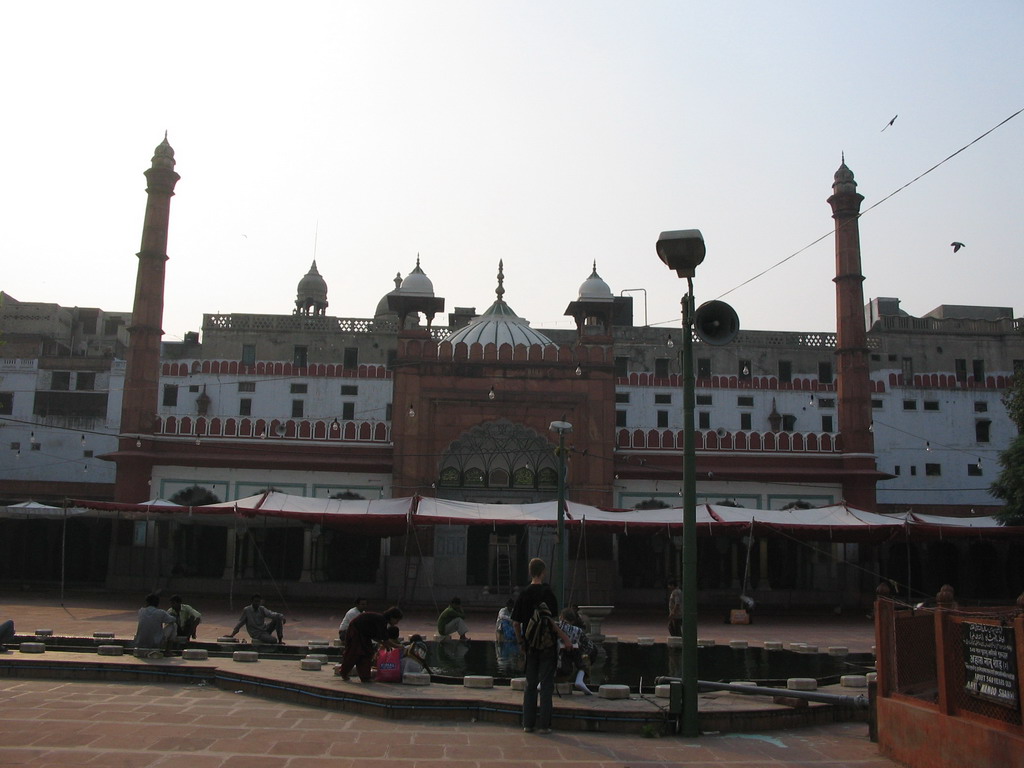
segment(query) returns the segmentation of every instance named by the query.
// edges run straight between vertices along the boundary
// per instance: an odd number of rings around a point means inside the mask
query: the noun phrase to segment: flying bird
[[[954,253],[958,252],[961,248],[965,247],[963,243],[958,241],[955,241],[950,244],[953,249]]]
[[[883,127],[882,132],[884,132],[887,128],[892,126],[899,115],[897,114]]]

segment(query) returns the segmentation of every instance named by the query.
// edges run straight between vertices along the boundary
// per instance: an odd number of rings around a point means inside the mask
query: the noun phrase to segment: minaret
[[[863,280],[859,235],[859,212],[863,196],[857,193],[854,175],[844,162],[835,173],[832,196],[827,201],[832,208],[835,226],[837,339],[836,343],[838,412],[843,457],[850,470],[869,471],[844,482],[844,496],[847,503],[862,509],[874,510],[876,505],[874,448],[871,427],[871,405],[867,339],[864,317]]]
[[[139,502],[149,498],[149,478],[151,462],[140,456],[139,440],[153,433],[159,400],[160,355],[162,331],[162,321],[170,203],[179,176],[174,170],[174,153],[166,137],[155,150],[151,167],[145,173],[147,180],[147,201],[134,297],[122,404],[118,469],[115,496],[118,501]]]

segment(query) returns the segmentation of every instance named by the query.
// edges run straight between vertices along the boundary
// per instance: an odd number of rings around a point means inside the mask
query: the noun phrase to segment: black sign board
[[[1019,708],[1018,685],[1014,628],[977,623],[963,622],[962,627],[966,680],[965,689],[968,694],[1014,709]]]

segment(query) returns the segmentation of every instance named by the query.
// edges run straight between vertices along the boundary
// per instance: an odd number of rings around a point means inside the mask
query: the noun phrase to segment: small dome
[[[851,194],[856,192],[857,185],[854,179],[854,173],[845,165],[845,158],[834,175],[833,191],[837,194]]]
[[[326,306],[327,294],[327,285],[325,280],[318,272],[315,260],[314,259],[309,271],[299,282],[297,290],[297,298],[302,299],[310,299],[323,302]]]
[[[394,280],[395,288],[383,296],[378,303],[375,311],[374,316],[378,317],[389,314],[392,315],[396,314],[389,306],[388,298],[401,290],[402,280],[400,273],[396,273]]]
[[[598,274],[596,270],[596,262],[594,262],[593,270],[590,276],[580,285],[578,297],[578,301],[613,301],[613,296],[610,288],[607,284]]]
[[[543,334],[529,327],[529,322],[517,315],[503,300],[503,262],[499,262],[497,299],[486,312],[470,321],[469,324],[444,339],[454,345],[460,343],[485,345],[492,343],[500,347],[502,344],[531,346],[535,345],[546,346],[554,343]]]
[[[415,269],[407,275],[403,281],[399,290],[404,294],[414,296],[434,296],[434,289],[431,281],[420,268],[420,261],[418,255]]]

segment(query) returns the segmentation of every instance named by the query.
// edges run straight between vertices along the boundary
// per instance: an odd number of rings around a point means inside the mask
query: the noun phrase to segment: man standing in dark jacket
[[[537,607],[542,603],[546,604],[549,618],[558,614],[557,600],[549,585],[544,580],[546,565],[543,560],[534,557],[529,564],[530,584],[520,594],[511,613],[517,642],[521,650],[525,650],[525,665],[526,681],[523,700],[523,728],[525,732],[533,732],[536,726],[539,734],[551,733],[552,699],[558,649],[556,639],[560,638],[568,644],[569,639],[553,620],[548,620],[550,626],[544,630],[550,632],[553,641],[545,648],[532,648],[525,643],[525,630]],[[539,708],[538,703],[538,685],[539,689]]]
[[[371,682],[371,666],[376,650],[375,643],[385,647],[400,647],[399,643],[388,638],[388,628],[397,625],[403,616],[400,609],[393,606],[382,613],[365,611],[357,616],[349,623],[345,640],[345,651],[336,673],[345,681],[349,681],[349,674],[354,666],[363,684]]]

